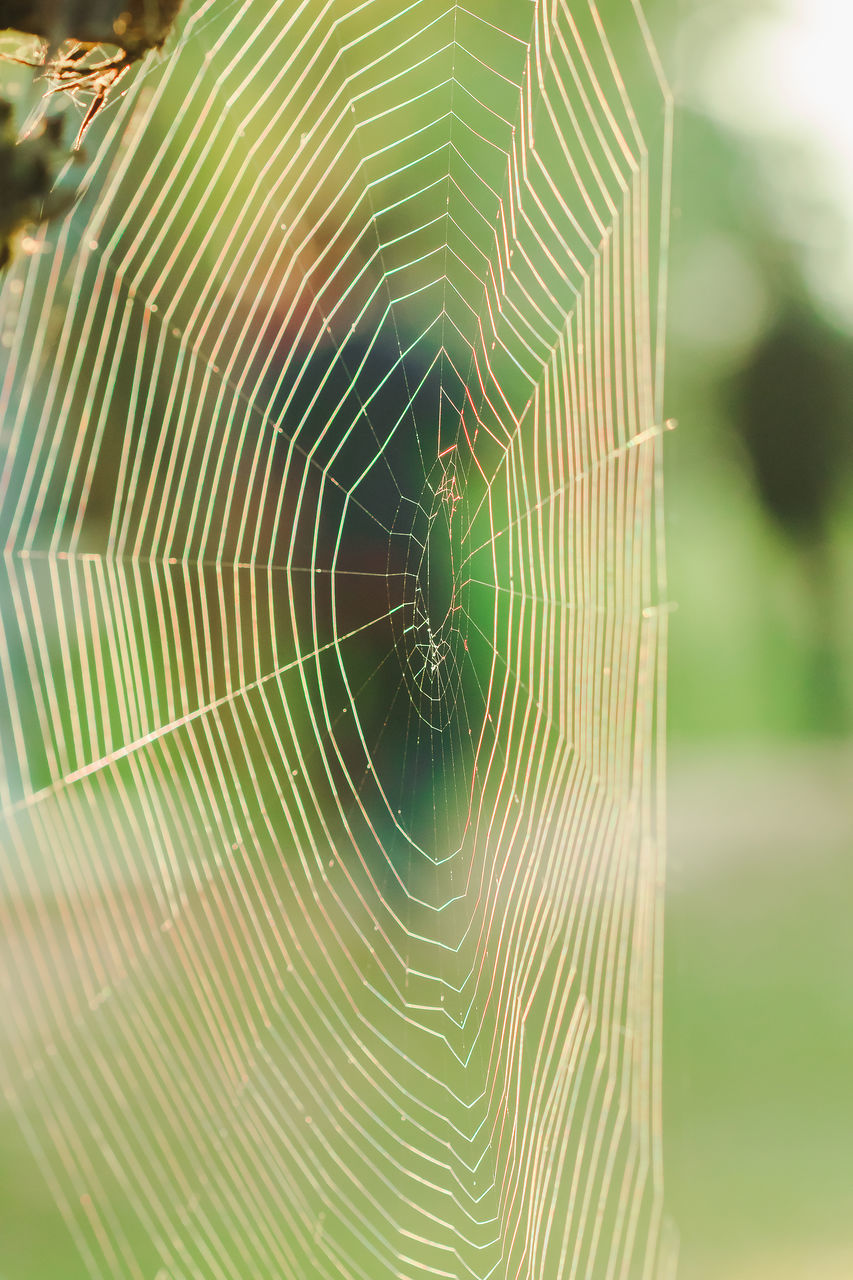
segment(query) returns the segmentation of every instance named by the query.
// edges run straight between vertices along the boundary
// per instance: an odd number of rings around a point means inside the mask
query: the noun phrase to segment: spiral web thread
[[[660,724],[666,613],[660,530],[661,346],[671,103],[639,3],[287,3],[191,8],[161,61],[143,70],[92,129],[83,200],[4,280],[2,591],[4,929],[8,993],[3,1072],[9,1109],[40,1179],[45,1227],[67,1241],[62,1276],[133,1277],[649,1277],[673,1263],[662,1203],[659,1035],[661,936]]]

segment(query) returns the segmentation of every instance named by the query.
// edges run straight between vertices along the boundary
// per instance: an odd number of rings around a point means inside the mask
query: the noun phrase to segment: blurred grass
[[[682,1232],[681,1280],[723,1280],[734,1275],[754,1280],[777,1275],[806,1280],[824,1280],[851,1273],[839,1268],[853,1256],[853,1148],[849,1139],[853,1129],[853,1000],[850,989],[853,953],[849,906],[853,892],[853,803],[844,784],[853,766],[853,750],[830,746],[673,750],[670,775],[670,852],[665,989],[665,1137],[670,1205]]]

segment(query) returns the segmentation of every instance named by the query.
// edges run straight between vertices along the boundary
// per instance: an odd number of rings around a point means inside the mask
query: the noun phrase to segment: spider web
[[[662,1209],[659,1042],[661,936],[660,725],[666,612],[660,528],[661,326],[671,103],[639,3],[287,3],[192,7],[164,59],[144,69],[92,127],[84,195],[71,216],[5,278],[2,503],[4,927],[10,981],[4,1050],[6,1096],[69,1246],[62,1274],[107,1277],[647,1277],[673,1260]]]

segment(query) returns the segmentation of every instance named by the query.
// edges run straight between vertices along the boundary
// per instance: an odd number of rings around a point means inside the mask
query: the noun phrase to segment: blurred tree
[[[810,668],[807,679],[808,721],[827,732],[844,731],[849,725],[844,693],[843,650],[838,614],[838,589],[831,551],[831,523],[848,478],[853,437],[853,339],[824,320],[804,290],[796,287],[782,297],[774,320],[726,388],[730,418],[747,455],[762,506],[802,556],[806,589],[811,602]]]
[[[757,488],[766,510],[795,542],[812,547],[826,540],[828,522],[847,463],[853,418],[853,339],[831,327],[805,296],[786,299],[772,324],[731,383],[731,418],[749,456]]]

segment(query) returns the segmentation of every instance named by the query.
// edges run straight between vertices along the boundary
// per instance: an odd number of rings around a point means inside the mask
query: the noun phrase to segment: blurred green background
[[[665,1142],[669,1204],[680,1231],[682,1280],[840,1280],[853,1274],[853,1039],[851,656],[853,573],[850,467],[853,409],[851,226],[853,221],[853,104],[847,70],[853,14],[843,0],[720,1],[682,3],[671,32],[678,124],[672,241],[667,412],[681,423],[668,442],[667,485],[669,593],[674,602],[669,661],[669,828],[664,1005]]]

